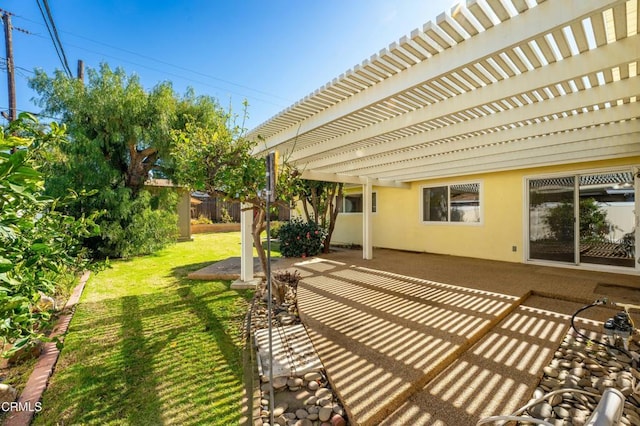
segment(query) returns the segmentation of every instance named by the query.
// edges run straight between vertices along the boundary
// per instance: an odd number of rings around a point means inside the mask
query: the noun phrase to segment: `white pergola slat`
[[[456,6],[374,55],[248,133],[248,137],[264,136],[260,151],[280,150],[310,178],[349,183],[405,187],[408,182],[434,178],[634,155],[640,155],[640,107],[637,102],[640,91],[638,64],[640,60],[638,0],[583,0],[567,3],[562,0],[474,0]]]

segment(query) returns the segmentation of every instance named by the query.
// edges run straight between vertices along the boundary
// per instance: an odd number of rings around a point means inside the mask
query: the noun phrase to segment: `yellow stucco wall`
[[[525,177],[563,172],[591,171],[615,167],[640,166],[640,156],[631,158],[520,170],[425,181],[413,183],[410,189],[374,187],[377,197],[377,213],[373,214],[373,246],[379,247],[517,262],[522,262],[525,240],[524,184]],[[423,223],[420,216],[421,186],[428,185],[464,183],[480,182],[482,186],[481,196],[482,220],[480,224],[443,223]],[[338,244],[362,244],[362,214],[339,214],[332,242]],[[358,187],[351,192],[362,192]]]

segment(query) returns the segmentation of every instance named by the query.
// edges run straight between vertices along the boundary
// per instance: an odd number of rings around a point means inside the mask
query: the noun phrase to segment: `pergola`
[[[368,216],[372,186],[408,187],[410,182],[428,179],[640,155],[639,94],[638,62],[640,55],[638,0],[537,0],[473,0],[457,6],[349,70],[251,131],[248,136],[266,138],[257,155],[277,149],[302,170],[304,178],[364,185],[363,243],[365,259],[371,256],[371,222]]]

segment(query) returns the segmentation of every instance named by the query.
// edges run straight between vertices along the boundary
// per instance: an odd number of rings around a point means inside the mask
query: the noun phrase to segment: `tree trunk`
[[[318,205],[319,201],[318,190],[315,186],[311,188],[311,202],[314,215],[314,221],[317,226],[319,223],[319,217],[318,219],[319,213],[319,207]]]
[[[336,183],[331,192],[329,200],[329,212],[330,216],[329,225],[327,231],[327,236],[324,242],[323,249],[323,253],[329,253],[330,249],[331,239],[333,231],[334,231],[340,204],[341,204],[343,195],[343,183]],[[333,196],[337,193],[337,197]],[[335,205],[334,202],[334,197],[335,199]]]
[[[311,222],[310,214],[309,214],[307,198],[303,196],[302,198],[301,196],[303,206],[303,210],[305,214],[307,221],[307,222]]]
[[[134,196],[141,190],[148,177],[149,171],[154,167],[158,154],[157,149],[153,148],[148,148],[140,151],[133,145],[129,145],[129,151],[130,157],[128,167],[126,173],[126,186],[131,189]]]

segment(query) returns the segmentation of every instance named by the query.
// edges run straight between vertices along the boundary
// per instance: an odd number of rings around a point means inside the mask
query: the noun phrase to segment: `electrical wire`
[[[587,395],[598,398],[602,398],[602,395],[579,389],[571,388],[562,388],[548,393],[539,398],[530,401],[525,405],[509,415],[502,415],[487,417],[480,420],[475,424],[478,426],[499,421],[520,421],[548,426],[554,426],[546,421],[531,417],[521,416],[527,409],[540,403],[552,396],[557,394],[568,393],[577,393]],[[634,359],[632,354],[623,348],[617,347],[604,342],[598,341],[591,338],[578,330],[575,325],[575,319],[578,314],[592,307],[604,305],[607,303],[607,298],[598,300],[577,310],[571,317],[571,326],[574,331],[589,342],[595,343],[611,349],[620,351],[630,358],[632,364]],[[632,394],[637,395],[640,391],[640,382],[636,382],[635,376],[632,376],[632,382],[631,386]],[[625,400],[624,404],[635,408],[636,406]],[[628,313],[626,306],[624,310]]]
[[[16,109],[16,112],[26,112],[33,115],[38,117],[50,119],[58,121],[62,121],[62,117],[57,117],[51,116],[44,114],[31,111],[22,109]],[[7,110],[10,109],[6,106],[0,106],[0,110]]]
[[[596,301],[589,305],[584,306],[574,313],[571,318],[571,327],[577,334],[585,339],[590,342],[615,350],[620,351],[632,360],[634,359],[631,353],[625,349],[620,347],[614,346],[605,342],[599,341],[591,338],[586,335],[577,329],[575,325],[575,319],[578,314],[590,308],[597,306],[603,305],[606,303],[606,299]]]
[[[50,22],[53,30],[54,35],[61,52],[64,61],[64,65],[70,76],[72,77],[72,73],[68,63],[66,55],[61,41],[59,36],[58,31],[49,6],[48,0],[41,0],[44,5]]]
[[[59,37],[50,10],[47,0],[36,0],[36,2],[40,11],[44,21],[50,37],[52,41],[57,55],[62,65],[64,70],[71,79],[74,76],[70,69]],[[43,8],[43,4],[47,11],[45,15]]]
[[[138,58],[144,59],[181,70],[213,80],[218,81],[276,99],[292,102],[290,99],[279,95],[227,80],[208,74],[159,59],[137,52],[109,44],[66,31],[60,32],[66,34],[121,52],[133,55]],[[217,89],[226,91],[233,93],[265,103],[284,108],[285,106],[280,102],[267,100],[253,95],[249,95],[193,79],[180,74],[170,73],[164,69],[160,69],[130,61],[117,56],[107,54],[69,43],[65,44],[88,52],[111,58],[175,77]],[[20,15],[11,14],[17,18],[40,25],[41,23]],[[42,38],[47,38],[39,34],[29,33]]]
[[[8,62],[6,57],[0,57],[0,69],[4,71],[8,70],[7,69],[7,62]],[[35,71],[22,67],[18,66],[14,66],[14,69],[19,70],[33,74],[35,74]]]

